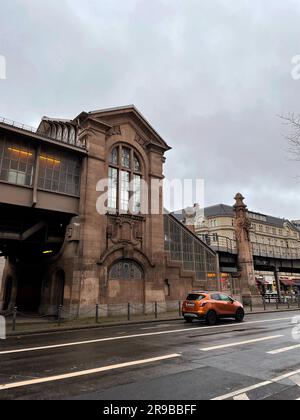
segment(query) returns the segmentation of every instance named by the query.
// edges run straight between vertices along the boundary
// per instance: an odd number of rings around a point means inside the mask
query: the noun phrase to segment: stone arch
[[[106,254],[101,262],[100,277],[100,297],[103,302],[113,304],[122,304],[126,303],[141,304],[145,304],[146,282],[153,266],[147,257],[139,250],[124,246],[122,247],[115,247],[110,253]],[[135,268],[140,270],[140,275],[127,276],[125,275],[122,279],[122,276],[111,276],[111,270],[114,266],[114,265],[123,261],[126,265],[129,261]]]
[[[154,264],[149,260],[148,256],[144,254],[141,250],[132,248],[131,246],[117,245],[102,255],[100,261],[100,265],[104,265],[109,268],[115,261],[123,259],[131,259],[137,262],[141,266],[142,266],[144,270],[154,267]]]
[[[118,304],[124,304],[128,303],[135,304],[143,304],[145,300],[145,293],[144,270],[142,266],[132,259],[117,259],[108,269],[108,278],[107,295],[109,303]]]
[[[120,141],[116,141],[118,142],[112,142],[108,147],[107,154],[108,162],[109,160],[111,155],[114,150],[121,146],[122,147],[132,149],[133,151],[136,155],[138,159],[141,166],[141,168],[140,172],[143,173],[144,177],[146,176],[147,166],[147,158],[144,153],[143,154],[137,146],[137,145],[130,142]]]
[[[142,267],[135,260],[131,259],[121,259],[114,262],[110,268],[109,266],[108,273],[108,280],[119,280],[126,279],[141,280],[144,276],[144,272]]]

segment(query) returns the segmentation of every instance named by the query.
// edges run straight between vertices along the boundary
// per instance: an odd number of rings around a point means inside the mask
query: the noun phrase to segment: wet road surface
[[[4,341],[0,341],[0,400],[37,399],[149,400],[196,400],[219,399],[253,400],[273,399],[296,400],[300,398],[300,328],[291,322],[298,316],[298,323],[300,327],[300,311],[246,316],[244,324],[238,324],[232,321],[223,321],[213,328],[196,322],[189,326],[182,321],[103,328],[81,331],[51,333],[16,337],[11,337]]]

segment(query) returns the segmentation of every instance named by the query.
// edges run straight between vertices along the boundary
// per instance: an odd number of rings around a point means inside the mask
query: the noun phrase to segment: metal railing
[[[271,245],[261,244],[251,242],[254,257],[263,257],[279,259],[295,260],[300,259],[300,249],[296,249]],[[232,254],[237,254],[237,248],[236,241],[231,239],[227,237],[216,235],[204,235],[200,238],[205,241],[214,251],[227,253]]]
[[[266,245],[255,243],[252,244],[253,255],[255,256],[272,258],[281,259],[300,259],[300,250],[296,249],[280,247],[270,245]]]
[[[57,141],[64,144],[68,144],[68,145],[77,147],[82,149],[86,149],[86,142],[84,141],[78,140],[78,138],[74,140],[74,145],[71,141],[66,142],[62,139],[59,139],[50,135],[47,133],[38,130],[37,128],[24,124],[2,117],[0,117],[0,124],[2,124],[22,130],[30,133],[35,134],[46,139],[51,140]]]
[[[182,313],[182,305],[183,301],[172,301],[168,302],[155,302],[144,304],[135,304],[131,303],[102,305],[98,304],[85,310],[81,310],[79,314],[78,310],[73,312],[71,308],[66,308],[61,305],[52,313],[41,315],[28,313],[20,311],[18,307],[14,307],[11,311],[0,311],[0,315],[4,316],[11,326],[11,331],[16,331],[18,326],[20,327],[27,324],[34,325],[39,324],[43,326],[46,324],[60,327],[61,325],[76,321],[81,324],[90,323],[100,324],[108,320],[121,320],[130,321],[141,317],[144,318],[158,319],[164,315],[172,312],[181,317]]]
[[[221,252],[225,252],[231,254],[237,254],[237,250],[236,241],[233,240],[227,237],[218,235],[202,235],[204,236],[200,238],[204,241],[215,251]]]
[[[19,123],[15,121],[2,117],[0,117],[0,123],[13,127],[36,134],[37,133],[37,129],[36,128],[25,124]]]
[[[106,322],[125,322],[145,320],[161,320],[166,319],[166,316],[172,316],[172,319],[182,319],[182,305],[183,301],[174,301],[170,302],[156,302],[145,304],[134,304],[130,303],[126,304],[104,305],[96,304],[95,306],[88,309],[83,313],[73,312],[70,308],[66,308],[60,305],[54,313],[46,315],[34,315],[21,312],[16,306],[10,311],[2,312],[2,316],[4,316],[12,331],[22,331],[27,324],[31,327],[36,328],[37,323],[40,327],[39,330],[45,330],[46,326],[56,329],[64,325],[68,325],[91,326],[104,324]],[[249,305],[244,307],[246,313],[252,312],[292,310],[296,310],[300,309],[300,295],[291,295],[284,295],[281,300],[270,296],[262,296],[261,303],[257,304],[250,301]]]

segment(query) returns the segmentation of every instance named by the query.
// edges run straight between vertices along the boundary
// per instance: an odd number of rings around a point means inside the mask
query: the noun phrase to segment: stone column
[[[239,192],[235,198],[236,202],[234,206],[235,216],[235,226],[237,246],[238,256],[238,268],[241,287],[241,296],[244,305],[249,305],[252,299],[252,303],[261,302],[256,282],[254,271],[254,266],[252,249],[250,237],[250,233],[251,223],[247,214],[247,207],[244,202],[244,198]]]
[[[282,299],[281,288],[279,274],[279,269],[280,268],[276,267],[274,269],[274,274],[276,285],[278,295],[278,299],[279,303],[282,303]]]

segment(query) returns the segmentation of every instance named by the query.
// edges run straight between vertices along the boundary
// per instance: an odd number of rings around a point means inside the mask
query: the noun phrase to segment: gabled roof
[[[135,118],[137,123],[147,132],[147,139],[151,145],[154,145],[166,151],[172,149],[168,145],[148,121],[138,109],[133,105],[124,106],[99,110],[87,112],[83,111],[76,117],[72,120],[68,119],[43,117],[38,129],[38,131],[43,131],[45,123],[53,123],[74,125],[78,125],[79,121],[82,121],[86,119],[90,118],[94,120],[98,120],[108,130],[113,127],[110,124],[112,118],[114,117],[127,115]]]
[[[167,151],[171,149],[163,139],[148,121],[138,109],[133,105],[129,105],[125,106],[118,107],[105,109],[81,113],[77,118],[87,117],[90,116],[94,118],[98,118],[106,122],[112,117],[120,115],[131,115],[135,117],[144,128],[149,132],[150,136],[150,141],[160,147]]]

